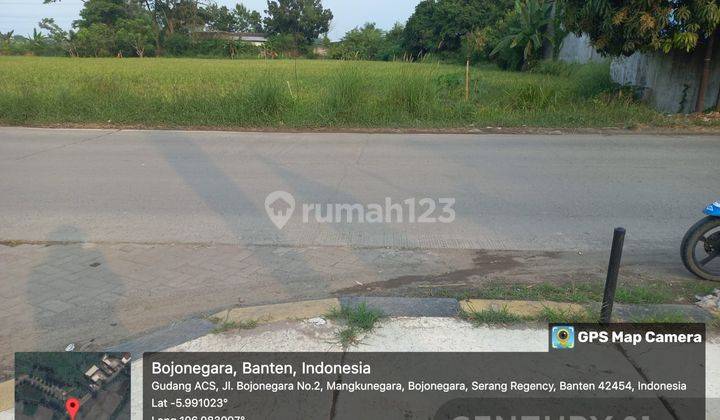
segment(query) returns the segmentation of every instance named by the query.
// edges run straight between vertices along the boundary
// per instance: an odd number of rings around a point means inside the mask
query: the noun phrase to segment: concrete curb
[[[367,297],[360,296],[356,297],[344,297],[340,298],[340,303],[343,308],[347,307],[353,308],[364,303],[369,309],[380,311],[384,316],[401,317],[453,317],[458,315],[460,307],[457,299],[447,298],[415,298],[393,297]]]
[[[0,412],[8,410],[14,407],[14,380],[10,380],[0,383]]]
[[[120,352],[131,352],[134,360],[141,358],[143,352],[158,352],[166,349],[203,336],[211,332],[216,325],[212,322],[204,319],[192,318],[160,329],[135,339],[107,349],[105,351]]]
[[[339,299],[331,298],[332,299],[313,300],[249,307],[232,308],[220,312],[210,317],[222,322],[244,322],[253,321],[261,323],[268,323],[286,320],[301,319],[309,318],[322,315],[334,308],[340,308],[341,304]]]
[[[337,298],[286,303],[251,307],[233,308],[222,311],[213,316],[218,322],[247,322],[268,323],[288,320],[305,319],[323,315],[333,308],[345,308],[365,304],[368,308],[380,311],[384,316],[399,317],[456,317],[463,311],[468,312],[487,310],[506,310],[512,314],[524,317],[535,317],[547,309],[569,314],[585,313],[588,309],[599,314],[599,304],[581,304],[565,302],[517,300],[470,299],[461,301],[453,298],[424,298],[350,296]],[[615,304],[615,318],[621,322],[639,322],[646,318],[656,317],[661,318],[674,315],[682,315],[695,322],[708,322],[717,318],[710,312],[694,305],[664,304]]]

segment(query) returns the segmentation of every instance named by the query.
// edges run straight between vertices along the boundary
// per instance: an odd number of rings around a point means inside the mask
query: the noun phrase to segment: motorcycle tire
[[[692,273],[701,279],[720,282],[720,274],[716,274],[705,271],[697,262],[694,254],[697,243],[707,232],[720,227],[720,218],[708,216],[694,224],[685,235],[682,241],[681,248],[681,255],[684,266]]]

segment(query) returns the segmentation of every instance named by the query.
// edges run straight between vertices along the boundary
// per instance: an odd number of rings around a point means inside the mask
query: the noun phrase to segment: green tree
[[[87,27],[83,27],[79,29],[76,35],[78,47],[80,55],[97,57],[110,55],[114,48],[114,35],[112,31],[106,24],[100,23],[95,23]]]
[[[392,60],[403,55],[403,46],[404,24],[397,22],[385,35],[385,41],[382,49],[378,54],[378,59],[386,61]]]
[[[379,53],[383,50],[385,41],[385,32],[376,27],[375,23],[366,23],[364,26],[355,28],[347,32],[342,39],[335,52],[330,56],[334,58],[351,59],[373,60],[377,59]]]
[[[77,57],[78,55],[77,45],[75,33],[71,31],[65,31],[51,18],[44,18],[39,24],[39,28],[46,30],[53,42],[65,51],[72,57]]]
[[[236,19],[232,12],[225,6],[219,6],[213,2],[202,8],[202,14],[206,22],[206,25],[208,29],[216,31],[226,31],[233,32],[237,30],[237,26]]]
[[[197,0],[155,0],[154,3],[161,23],[167,35],[171,35],[177,32],[182,32],[187,33],[195,29],[201,28],[205,23],[199,8]]]
[[[512,8],[513,0],[423,0],[417,5],[415,10],[405,26],[403,44],[406,50],[414,55],[422,55],[427,53],[447,51],[458,51],[462,48],[463,38],[470,32],[490,26],[503,17],[507,11]]]
[[[140,0],[139,2],[150,16],[155,44],[155,56],[161,56],[166,46],[171,48],[174,54],[178,54],[178,51],[185,51],[190,43],[189,33],[204,27],[205,19],[196,0]]]
[[[555,43],[554,39],[548,31],[548,27],[553,25],[552,13],[552,5],[549,1],[541,0],[516,0],[515,7],[508,17],[509,24],[503,36],[489,55],[494,56],[503,50],[512,49],[522,51],[523,63],[522,68],[526,68],[539,58],[545,42]]]
[[[139,4],[150,17],[152,32],[155,44],[155,55],[159,57],[162,53],[162,47],[161,43],[162,29],[160,14],[160,10],[156,1],[152,0],[140,0]]]
[[[86,0],[80,12],[80,19],[73,22],[73,26],[80,28],[88,28],[94,24],[103,24],[109,27],[113,27],[118,20],[130,17],[131,11],[131,3],[126,0]]]
[[[637,51],[647,52],[658,51],[669,52],[674,49],[689,52],[714,34],[720,22],[720,6],[716,0],[618,0],[614,1],[604,0],[565,0],[565,25],[569,30],[578,34],[584,33],[588,34],[595,48],[603,54],[616,55],[630,55]]]
[[[291,34],[276,34],[268,37],[267,41],[263,47],[266,52],[266,57],[273,57],[277,55],[288,54],[295,54],[297,49],[295,37]]]
[[[236,4],[233,13],[238,31],[245,32],[262,32],[264,31],[261,14],[257,11],[248,9],[242,4]]]
[[[1,48],[5,51],[9,50],[13,40],[14,31],[10,31],[6,33],[4,33],[0,32],[0,44]]]
[[[34,28],[32,36],[30,39],[30,45],[32,50],[34,54],[39,55],[46,49],[47,45],[46,46],[47,37],[41,32]]]
[[[117,37],[118,43],[124,46],[128,46],[134,50],[135,54],[141,58],[145,56],[145,52],[148,46],[151,41],[153,32],[150,17],[146,15],[141,16],[133,19],[123,19],[118,22]]]
[[[300,47],[308,45],[320,36],[320,35],[329,31],[329,24],[333,17],[332,12],[328,9],[324,9],[320,0],[269,0],[266,12],[267,16],[264,20],[264,24],[267,31],[271,34],[290,34],[295,38],[296,46]]]
[[[122,45],[117,45],[116,41],[131,46],[138,54],[138,47],[144,51],[145,45],[138,40],[146,38],[146,26],[153,30],[151,16],[142,6],[151,3],[138,0],[84,0],[83,7],[80,12],[80,19],[73,22],[73,26],[78,29],[76,34],[63,32],[51,19],[45,20],[46,25],[45,29],[51,33],[51,38],[55,39],[59,44],[71,47],[68,51],[72,56],[78,52],[83,55],[97,55],[109,54]],[[44,3],[52,3],[61,0],[44,0]]]

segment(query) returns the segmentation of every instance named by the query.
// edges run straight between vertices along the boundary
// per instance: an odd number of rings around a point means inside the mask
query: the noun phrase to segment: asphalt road
[[[537,250],[589,250],[606,248],[615,225],[628,228],[627,246],[649,250],[676,250],[684,231],[701,216],[702,207],[720,197],[719,136],[579,135],[497,135],[268,133],[0,128],[0,240],[162,243],[190,243],[316,245]],[[317,223],[311,212],[310,223],[303,223],[302,203],[383,204],[388,196],[395,204],[409,198],[454,198],[457,218],[449,223]],[[265,211],[265,197],[276,189],[291,192],[297,202],[295,212],[282,231],[272,224]]]

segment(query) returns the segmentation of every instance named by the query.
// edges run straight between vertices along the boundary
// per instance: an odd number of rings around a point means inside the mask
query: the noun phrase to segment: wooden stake
[[[469,102],[470,84],[470,62],[471,61],[467,60],[466,65],[466,70],[465,91],[465,100]]]

